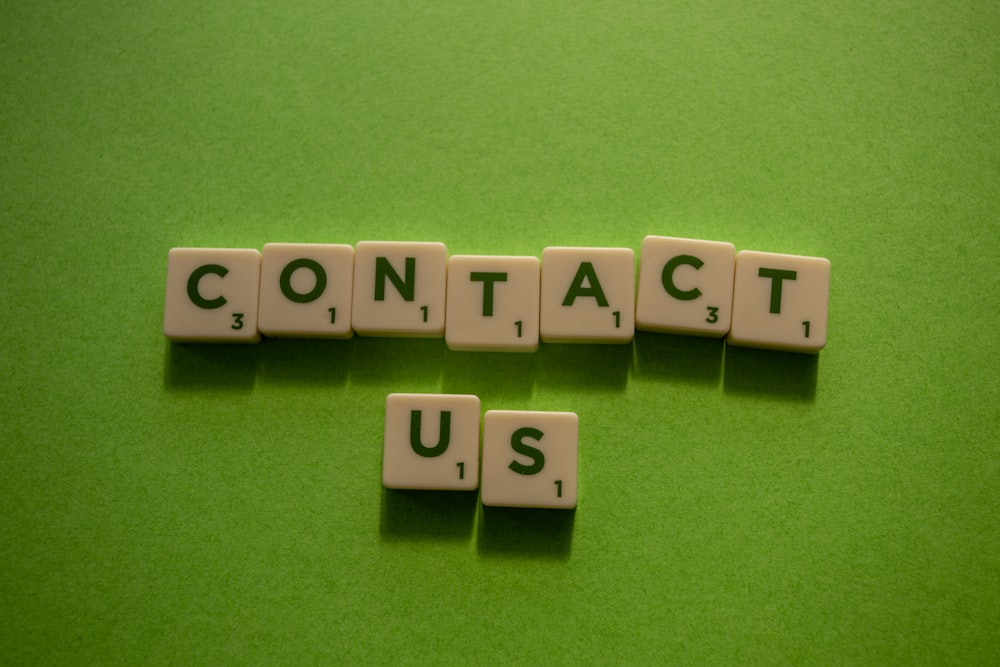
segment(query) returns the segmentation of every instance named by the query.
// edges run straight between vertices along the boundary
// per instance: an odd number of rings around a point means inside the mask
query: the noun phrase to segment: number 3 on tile
[[[231,329],[236,330],[241,330],[244,324],[243,320],[244,314],[242,313],[233,313],[234,322],[231,326]]]

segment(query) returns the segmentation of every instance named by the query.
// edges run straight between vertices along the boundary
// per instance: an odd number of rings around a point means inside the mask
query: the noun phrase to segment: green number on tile
[[[423,314],[423,322],[427,322],[428,320],[428,306],[425,305],[420,307],[421,310]]]
[[[809,339],[810,331],[810,321],[803,321],[802,323],[804,327],[805,333],[805,337]]]
[[[244,324],[243,320],[244,314],[242,313],[233,313],[234,322],[231,326],[231,329],[236,330],[242,329]]]
[[[615,319],[615,328],[620,328],[621,311],[615,311],[612,313]]]
[[[709,314],[708,318],[705,319],[707,323],[714,323],[718,322],[718,307],[707,307]]]
[[[561,498],[562,496],[562,480],[555,480],[555,484],[557,488],[557,497]]]
[[[517,321],[514,323],[517,329],[517,337],[520,338],[522,337],[522,321]]]
[[[464,479],[464,462],[459,462],[456,464],[459,469],[459,480]]]
[[[336,322],[336,308],[332,307],[327,310],[330,312],[331,316],[330,323],[332,324]]]

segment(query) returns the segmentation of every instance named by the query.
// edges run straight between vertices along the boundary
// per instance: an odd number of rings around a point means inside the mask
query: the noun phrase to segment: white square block
[[[519,351],[530,352],[538,349],[539,335],[540,264],[538,258],[527,256],[481,256],[455,255],[448,260],[448,277],[445,338],[448,348],[455,350],[493,351]]]
[[[351,319],[354,265],[354,248],[344,244],[304,244],[270,243],[263,246],[261,265],[258,328],[261,333],[270,336],[289,336],[323,338],[350,338],[353,334]]]
[[[549,412],[492,410],[485,413],[484,422],[481,500],[484,505],[492,506],[571,509],[577,506],[578,440],[578,415],[570,412]]]
[[[636,328],[641,330],[718,337],[726,336],[731,326],[735,256],[735,247],[732,243],[656,236],[647,236],[642,240],[636,308]]]
[[[436,490],[475,490],[479,484],[479,471],[480,399],[473,395],[429,394],[412,394],[394,393],[387,396],[386,407],[382,480],[385,488]]]
[[[172,340],[180,342],[213,342],[256,343],[261,339],[257,328],[258,312],[258,297],[261,255],[256,249],[172,248],[168,254],[167,278],[164,313],[164,334]]]
[[[830,278],[830,261],[824,258],[749,251],[737,253],[733,307],[733,318],[728,340],[731,345],[811,353],[816,353],[826,345]]]
[[[589,343],[626,343],[632,340],[634,333],[635,275],[633,250],[626,248],[586,248],[550,247],[543,250],[542,257],[540,335],[544,342]]]
[[[352,323],[354,331],[360,335],[415,337],[442,337],[445,329],[447,250],[445,244],[430,242],[382,242],[362,241],[356,245]]]

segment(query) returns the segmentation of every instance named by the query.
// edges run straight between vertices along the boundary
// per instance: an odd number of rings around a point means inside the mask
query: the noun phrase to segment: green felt
[[[4,3],[0,9],[0,525],[0,662],[7,664],[307,664],[996,663],[1000,657],[1000,395],[998,391],[1000,140],[1000,3],[835,3],[441,2],[158,2]],[[529,356],[449,352],[440,340],[265,341],[257,346],[170,345],[161,333],[167,250],[174,246],[256,247],[268,242],[442,241],[452,254],[538,254],[547,245],[625,246],[636,250],[647,233],[718,240],[749,249],[828,257],[833,264],[828,347],[817,357],[729,348],[719,341],[641,333],[627,346],[546,346]],[[407,391],[476,393],[486,409],[572,410],[580,417],[580,504],[575,513],[483,511],[472,494],[387,493],[380,486],[384,398]]]

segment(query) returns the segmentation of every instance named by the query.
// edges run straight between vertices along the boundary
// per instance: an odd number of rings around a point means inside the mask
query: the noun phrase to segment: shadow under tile
[[[354,338],[345,340],[332,339],[266,338],[261,343],[259,370],[260,380],[265,383],[294,386],[312,384],[333,385],[343,385],[348,379],[353,353]]]
[[[352,357],[350,361],[350,379],[352,383],[385,385],[388,391],[410,391],[419,389],[426,391],[437,391],[440,387],[445,357],[448,351],[442,338],[385,338],[356,336],[352,341]]]
[[[507,399],[530,398],[534,388],[537,359],[536,353],[466,352],[449,351],[446,355],[443,389],[444,393],[471,393],[477,395],[486,402]]]
[[[480,506],[477,534],[477,551],[483,557],[518,557],[566,560],[571,555],[575,510],[510,508]]]
[[[716,385],[721,381],[725,343],[723,339],[637,331],[634,342],[635,350],[635,374],[647,378],[661,378],[699,384]]]
[[[165,340],[165,359],[164,386],[171,391],[230,389],[240,391],[252,391],[255,382],[260,356],[259,344],[191,343],[177,343]]]
[[[632,359],[632,345],[609,344],[605,345],[593,344],[583,344],[543,343],[536,353],[539,379],[536,386],[552,385],[559,387],[572,387],[595,392],[617,392],[625,388]]]
[[[818,355],[745,348],[726,345],[723,383],[725,393],[761,395],[782,399],[809,402],[815,400],[818,368]]]
[[[384,541],[431,539],[457,541],[467,541],[471,538],[478,500],[478,493],[474,491],[436,491],[383,489],[380,517],[380,535]]]

